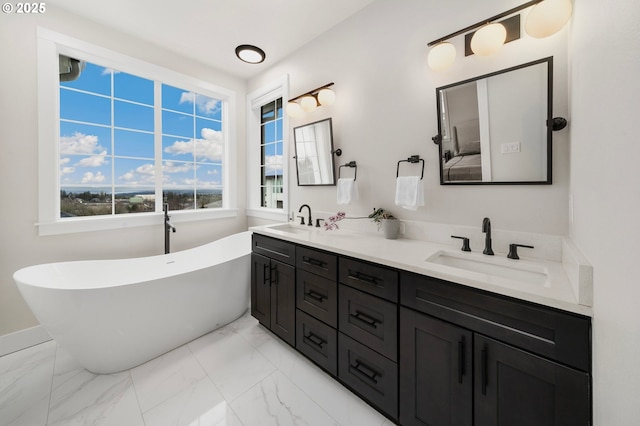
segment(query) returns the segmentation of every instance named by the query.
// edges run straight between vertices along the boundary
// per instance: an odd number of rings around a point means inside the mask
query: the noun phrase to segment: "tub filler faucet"
[[[164,215],[164,238],[165,254],[168,254],[170,251],[170,231],[176,233],[176,228],[172,225],[170,221],[170,217],[168,213],[169,206],[166,202],[163,207]]]

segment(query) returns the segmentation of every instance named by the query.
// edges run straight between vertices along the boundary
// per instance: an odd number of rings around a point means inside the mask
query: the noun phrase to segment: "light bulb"
[[[525,30],[530,37],[539,38],[543,38],[555,34],[563,28],[570,18],[572,13],[572,5],[571,0],[545,0],[535,5],[527,16],[525,24]]]
[[[507,33],[504,25],[497,23],[492,23],[484,26],[475,32],[471,40],[471,48],[474,53],[481,56],[488,56],[497,52],[505,43]]]
[[[318,102],[323,106],[329,106],[334,104],[335,100],[335,91],[334,93],[332,89],[324,88],[318,92]]]
[[[310,95],[308,95],[303,97],[300,101],[300,105],[303,111],[308,112],[313,112],[317,107],[317,102],[316,98]]]
[[[455,60],[456,52],[455,46],[448,42],[442,42],[433,47],[430,51],[428,55],[427,61],[430,68],[435,71],[442,71],[450,67]]]
[[[294,102],[288,102],[286,108],[286,112],[288,116],[294,118],[299,117],[303,115],[303,111],[301,107],[298,103]]]

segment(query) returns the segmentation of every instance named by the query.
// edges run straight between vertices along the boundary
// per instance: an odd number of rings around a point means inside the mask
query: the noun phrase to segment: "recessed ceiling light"
[[[245,62],[253,64],[257,64],[263,62],[266,56],[265,52],[261,49],[255,46],[246,44],[238,46],[235,50],[236,55],[239,59]]]

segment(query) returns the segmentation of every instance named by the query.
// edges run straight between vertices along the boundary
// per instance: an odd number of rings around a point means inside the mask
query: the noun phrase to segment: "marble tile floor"
[[[0,426],[91,425],[138,426],[188,425],[193,426],[218,426],[319,425],[388,426],[392,423],[260,325],[247,313],[236,321],[131,370],[111,375],[95,375],[80,367],[65,350],[52,341],[0,357]]]

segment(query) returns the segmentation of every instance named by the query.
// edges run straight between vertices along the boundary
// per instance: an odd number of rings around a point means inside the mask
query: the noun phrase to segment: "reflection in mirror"
[[[294,135],[298,184],[299,186],[316,185],[335,185],[334,159],[332,153],[333,149],[332,126],[331,118],[294,128]]]
[[[437,95],[441,184],[551,184],[551,128],[546,125],[551,122],[552,88],[552,57],[436,89]]]

